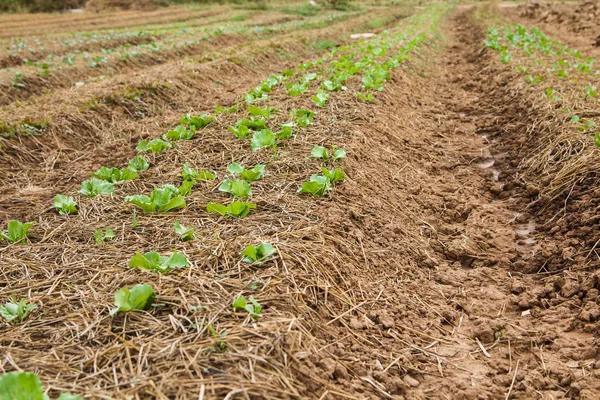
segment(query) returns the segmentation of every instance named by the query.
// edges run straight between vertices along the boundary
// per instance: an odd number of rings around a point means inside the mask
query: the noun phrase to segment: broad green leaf
[[[10,301],[1,306],[0,307],[0,315],[8,322],[22,322],[29,315],[31,311],[38,308],[36,304],[28,304],[25,299],[21,299],[18,303],[15,303],[15,300]]]
[[[283,124],[281,127],[281,131],[276,134],[276,138],[277,140],[281,140],[289,138],[293,135],[293,129],[291,125],[289,124]]]
[[[317,145],[316,147],[315,145],[311,151],[311,155],[312,157],[326,160],[330,157],[329,156],[327,149],[323,146],[321,146]]]
[[[332,156],[333,160],[338,160],[346,157],[346,153],[344,149],[340,148],[339,149],[335,149]],[[333,150],[333,147],[332,148]]]
[[[107,241],[109,241],[113,239],[115,235],[113,230],[109,228],[107,228],[105,233],[100,229],[96,230],[94,234],[94,238],[96,243],[101,243]]]
[[[114,184],[97,178],[92,178],[81,183],[81,187],[79,193],[90,197],[94,197],[97,195],[112,195],[114,192]]]
[[[236,298],[232,304],[234,309],[245,309],[247,302],[246,298],[243,296],[238,296],[240,297]]]
[[[117,168],[113,168],[101,167],[99,170],[92,174],[92,176],[101,180],[112,183],[118,183],[129,180],[136,179],[138,176],[137,172],[131,169],[127,168],[121,170]]]
[[[232,202],[229,206],[225,206],[220,204],[209,202],[206,207],[207,212],[215,212],[227,217],[234,218],[241,218],[247,216],[251,210],[256,209],[256,204],[248,202]]]
[[[232,305],[234,309],[242,309],[248,312],[254,320],[261,317],[262,306],[256,300],[253,296],[249,296],[250,304],[244,296],[240,296],[235,299]]]
[[[246,169],[239,164],[237,163],[232,163],[228,165],[227,170],[229,172],[233,174],[239,174],[244,171]]]
[[[181,118],[179,122],[183,124],[189,125],[195,127],[195,129],[201,129],[208,125],[215,120],[215,117],[207,114],[201,114],[197,116],[190,116],[189,114]]]
[[[262,266],[266,261],[270,260],[271,256],[276,253],[275,247],[268,243],[262,243],[257,246],[248,246],[243,250],[242,255],[245,256],[242,261],[246,263],[253,264],[257,266]]]
[[[333,184],[343,181],[347,178],[341,168],[336,168],[331,170],[325,169],[327,168],[322,168],[322,172],[325,177],[329,180],[331,184]]]
[[[28,372],[11,372],[0,375],[0,400],[45,400],[43,388],[39,378],[36,374]]]
[[[146,152],[159,153],[174,146],[170,143],[158,138],[149,141],[145,140],[140,141],[136,147],[136,150]]]
[[[197,128],[193,125],[188,126],[180,125],[169,131],[163,135],[163,139],[168,140],[191,140],[194,136]]]
[[[249,136],[250,130],[247,126],[242,125],[242,126],[237,127],[233,127],[233,126],[228,127],[228,130],[232,132],[236,137],[241,138],[246,138]]]
[[[312,97],[312,99],[316,106],[323,107],[326,105],[328,98],[329,100],[329,95],[323,91],[319,89],[316,95]]]
[[[170,256],[162,256],[156,252],[147,252],[142,255],[141,253],[137,253],[133,256],[128,265],[131,268],[137,268],[154,272],[158,272],[165,273],[177,268],[186,268],[190,266],[184,254],[176,251]]]
[[[259,164],[255,165],[252,169],[246,169],[242,166],[236,163],[233,163],[228,166],[228,172],[235,175],[239,175],[243,179],[247,181],[255,181],[259,179],[264,175],[265,171],[265,167],[263,164]]]
[[[309,182],[303,183],[301,187],[298,191],[300,193],[308,193],[318,197],[322,197],[326,195],[331,188],[330,180],[326,176],[312,175]]]
[[[276,144],[276,138],[272,131],[268,129],[264,129],[260,131],[255,133],[254,134],[251,140],[251,147],[253,151],[256,151],[263,148],[275,146]]]
[[[133,160],[129,161],[128,166],[131,170],[136,171],[146,171],[150,166],[146,159],[142,156],[141,155],[137,155]]]
[[[77,212],[77,204],[72,196],[68,196],[59,194],[54,197],[53,202],[54,207],[60,215],[65,215],[72,214]]]
[[[245,126],[250,129],[253,130],[257,131],[266,128],[267,123],[266,119],[262,117],[260,118],[253,118],[255,117],[248,119],[245,118],[241,120],[236,123],[236,128],[240,128],[241,126]]]
[[[266,106],[265,108],[261,108],[256,106],[249,106],[247,110],[252,116],[256,116],[267,117],[265,118],[271,117],[271,114],[276,112],[278,110],[271,108],[273,107]]]
[[[179,189],[172,185],[166,185],[161,188],[155,188],[149,197],[145,195],[140,195],[126,196],[124,200],[141,208],[145,212],[167,212],[176,209],[184,208],[186,204],[185,200],[179,192]]]
[[[116,308],[110,311],[110,315],[113,316],[118,312],[126,312],[134,310],[147,310],[151,307],[156,295],[156,294],[151,285],[145,284],[137,284],[132,289],[122,288],[115,293],[115,303]]]
[[[194,239],[194,228],[192,227],[186,227],[182,225],[176,220],[174,224],[174,229],[175,233],[179,235],[181,241],[188,241]]]
[[[27,239],[28,235],[27,233],[34,224],[35,226],[35,222],[22,223],[22,222],[15,220],[11,220],[7,225],[7,230],[0,232],[0,239],[3,239],[13,243],[18,243]]]
[[[252,190],[250,185],[244,180],[224,180],[218,190],[224,192],[228,193],[232,195],[241,199],[247,198],[252,194]]]
[[[190,167],[188,162],[183,164],[182,174],[182,178],[186,181],[190,181],[195,182],[203,180],[211,180],[215,179],[215,175],[208,171],[204,171],[200,172]]]

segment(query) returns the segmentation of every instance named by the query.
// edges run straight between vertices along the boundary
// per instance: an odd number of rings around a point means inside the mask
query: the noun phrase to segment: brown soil
[[[103,154],[101,162],[120,166],[131,154],[139,137],[156,137],[185,110],[210,111],[198,90],[216,104],[230,102],[286,63],[271,53],[256,58],[255,70],[224,61],[200,76],[226,84],[185,87],[194,80],[181,80],[172,88],[186,98],[171,109],[161,102],[165,115],[147,117],[112,148],[94,140],[80,154],[75,141],[65,147],[58,132],[30,139],[41,142],[34,152],[15,145],[10,153],[14,173],[0,181],[3,193],[2,218],[37,219],[30,244],[0,248],[0,296],[13,294],[34,299],[41,308],[20,326],[0,325],[0,370],[35,370],[53,390],[66,389],[96,398],[212,398],[503,399],[598,398],[600,394],[600,276],[597,272],[598,217],[593,176],[585,174],[570,191],[547,189],[560,168],[546,170],[547,183],[529,162],[548,135],[530,135],[531,127],[552,125],[555,133],[563,124],[521,83],[521,75],[482,46],[486,24],[475,18],[476,7],[459,7],[441,27],[446,40],[424,49],[394,75],[372,105],[357,101],[352,92],[360,82],[350,82],[350,91],[337,94],[318,114],[314,124],[284,146],[268,165],[269,175],[252,186],[260,211],[242,220],[225,221],[204,212],[206,201],[225,201],[212,183],[196,188],[183,212],[140,216],[138,230],[131,230],[131,208],[121,200],[125,194],[149,192],[153,186],[177,181],[181,163],[222,173],[232,159],[250,166],[270,155],[252,152],[225,129],[240,116],[223,115],[196,139],[152,160],[153,167],[142,178],[119,187],[114,197],[80,198],[79,215],[61,218],[49,209],[47,197],[82,180],[73,170],[89,173],[96,167],[92,148]],[[349,155],[342,165],[349,178],[327,198],[317,200],[295,194],[296,187],[320,166],[307,156],[314,144],[343,146]],[[109,318],[107,312],[115,289],[146,281],[158,289],[161,306],[150,312]],[[135,251],[169,251],[176,247],[195,262],[191,269],[159,276],[123,268]],[[258,240],[269,240],[278,247],[278,257],[260,270],[238,263],[241,248]],[[241,293],[255,295],[265,306],[262,319],[252,321],[231,310],[231,300]],[[311,99],[274,92],[269,103],[282,110],[276,121],[281,123],[291,108],[311,108]],[[116,137],[134,109],[102,106],[97,111],[115,119],[114,125],[101,129]],[[171,231],[175,219],[203,231],[193,242],[179,243]],[[99,247],[90,239],[95,229],[113,227],[118,237]],[[226,334],[227,352],[215,352],[217,341],[204,329],[205,323]],[[27,175],[32,159],[43,166],[44,173]],[[299,50],[295,52],[303,62],[310,57]],[[161,97],[161,87],[147,96]],[[20,156],[28,168],[18,166]]]

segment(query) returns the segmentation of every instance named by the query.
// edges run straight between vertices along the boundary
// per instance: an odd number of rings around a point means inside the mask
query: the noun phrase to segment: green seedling
[[[137,155],[134,159],[129,161],[128,166],[128,168],[134,171],[144,171],[148,170],[150,166],[146,159],[142,156],[141,155]]]
[[[101,180],[112,183],[120,183],[128,180],[132,180],[138,178],[137,172],[129,168],[121,170],[117,168],[113,168],[101,167],[99,170],[92,174],[92,176]]]
[[[176,220],[174,223],[174,230],[177,235],[179,235],[181,241],[183,242],[191,240],[193,240],[195,236],[194,229],[193,227],[186,227],[182,225]]]
[[[97,244],[112,240],[115,236],[115,234],[113,230],[109,228],[108,227],[104,233],[101,229],[96,230],[94,233],[94,239]]]
[[[311,156],[318,159],[329,160],[330,158],[334,161],[341,159],[346,157],[346,153],[344,149],[338,148],[335,146],[331,146],[330,151],[332,153],[330,157],[328,150],[323,146],[315,146],[311,151]]]
[[[0,315],[5,321],[19,323],[26,319],[31,312],[32,311],[38,308],[36,304],[28,304],[25,299],[21,299],[18,303],[14,300],[7,302],[3,305],[0,305]]]
[[[146,310],[150,309],[155,298],[156,294],[152,287],[147,284],[136,284],[132,289],[123,288],[118,290],[115,294],[115,298],[114,303],[116,307],[110,311],[109,315],[113,316],[119,312],[127,312],[135,310]]]
[[[165,134],[161,137],[165,140],[191,140],[194,136],[197,128],[193,125],[179,125]]]
[[[240,180],[227,180],[223,181],[218,190],[224,192],[228,193],[237,198],[244,199],[252,195],[252,191],[251,186],[244,180],[238,179]]]
[[[231,163],[227,168],[228,172],[235,175],[239,175],[243,179],[247,181],[256,181],[265,175],[265,165],[261,164],[257,164],[251,169],[247,169],[239,164],[235,163]]]
[[[277,251],[275,247],[268,243],[263,242],[257,246],[248,246],[241,252],[243,257],[242,262],[250,264],[259,267],[263,266],[265,262],[269,261],[272,257]]]
[[[147,252],[142,255],[141,253],[136,253],[132,258],[128,264],[129,268],[137,268],[149,271],[164,273],[169,272],[177,268],[188,268],[189,264],[184,254],[176,251],[171,256],[162,256],[156,252]]]
[[[40,379],[36,374],[28,372],[22,372],[11,372],[0,375],[0,400],[50,400],[50,396],[46,395],[42,385]],[[58,396],[57,400],[83,400],[82,396],[73,395],[69,392],[63,392]]]
[[[329,95],[325,92],[321,90],[318,90],[316,95],[313,96],[312,99],[315,105],[322,107],[326,106],[327,100],[329,99]]]
[[[196,170],[191,168],[187,161],[183,166],[182,173],[181,175],[184,181],[189,181],[195,183],[199,181],[207,181],[215,179],[215,175],[208,171],[203,171],[199,172]]]
[[[240,218],[245,217],[252,211],[250,210],[256,209],[256,204],[248,202],[241,202],[234,201],[229,206],[222,205],[217,203],[209,202],[206,207],[207,212],[212,213],[218,213],[225,217],[234,218]]]
[[[136,147],[137,152],[138,151],[156,153],[160,153],[174,146],[170,143],[158,138],[149,141],[145,140],[140,141]]]
[[[190,116],[188,113],[186,116],[182,117],[179,121],[180,124],[184,124],[193,127],[197,130],[201,129],[207,126],[215,120],[214,116],[206,114],[201,114],[197,116]],[[226,112],[224,108],[222,112]]]
[[[12,243],[19,243],[25,241],[28,237],[28,232],[33,225],[35,225],[35,222],[22,223],[22,222],[15,220],[11,220],[7,225],[7,231],[0,231],[0,239],[2,239]]]
[[[73,197],[59,194],[54,197],[53,201],[53,205],[57,211],[61,215],[66,215],[73,214],[77,212],[77,204]]]
[[[246,311],[250,314],[253,319],[257,319],[261,317],[262,306],[256,300],[253,296],[249,296],[250,304],[244,296],[240,296],[234,300],[233,305],[234,310],[241,309]]]
[[[82,182],[79,192],[80,194],[91,197],[94,197],[98,195],[112,195],[114,192],[114,184],[94,177],[90,179]]]
[[[140,195],[126,196],[124,200],[139,207],[145,212],[166,212],[177,209],[183,208],[186,206],[186,202],[184,198],[180,193],[179,189],[172,185],[166,185],[161,188],[155,188],[149,197],[145,195]]]

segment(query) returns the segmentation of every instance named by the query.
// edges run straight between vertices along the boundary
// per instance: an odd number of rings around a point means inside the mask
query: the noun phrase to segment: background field
[[[0,319],[0,373],[23,371],[36,373],[51,399],[67,391],[91,399],[287,398],[342,399],[599,398],[600,279],[599,275],[600,211],[597,166],[600,162],[600,74],[595,60],[600,54],[600,7],[595,3],[540,3],[356,2],[333,5],[287,2],[183,4],[118,11],[0,15],[0,232],[13,220],[35,223],[21,243],[0,238],[0,305],[22,299],[37,306],[23,321]],[[138,284],[150,284],[158,296],[143,310],[113,313],[116,291]],[[167,184],[184,206],[146,212],[127,196],[148,195]],[[130,262],[139,254],[156,251],[162,256],[183,255],[187,264],[162,272]],[[102,177],[101,166],[126,170],[138,155],[149,163],[130,180]],[[211,203],[228,205],[237,200],[256,207],[240,219],[211,212]],[[264,174],[235,191],[226,182],[241,179],[232,162],[247,168],[264,165]],[[247,262],[245,249],[263,243],[272,244],[273,254],[257,262]],[[61,214],[52,204],[57,194],[72,196],[77,209]],[[89,181],[95,172],[107,193],[89,196]],[[151,152],[143,145],[162,136],[167,150]],[[176,223],[196,230],[192,240],[182,241]],[[322,150],[346,152],[340,159],[315,157]],[[186,116],[202,116],[209,123],[195,127]],[[243,295],[253,307],[234,307]],[[190,178],[188,167],[206,175]]]

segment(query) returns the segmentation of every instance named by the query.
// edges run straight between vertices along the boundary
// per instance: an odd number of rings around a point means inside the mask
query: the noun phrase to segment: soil
[[[44,171],[55,179],[49,185],[43,173],[1,179],[1,218],[36,218],[38,225],[29,245],[0,247],[0,297],[32,295],[42,307],[21,326],[0,325],[0,371],[35,369],[54,391],[67,388],[95,398],[245,398],[544,399],[567,398],[596,399],[600,397],[600,283],[598,246],[600,221],[596,176],[586,175],[567,191],[547,191],[551,178],[526,167],[544,136],[530,136],[531,125],[557,124],[520,83],[520,74],[483,46],[487,23],[476,18],[477,6],[460,6],[439,26],[445,38],[427,46],[395,73],[372,105],[360,102],[349,92],[342,92],[317,114],[316,123],[284,148],[268,164],[269,176],[253,185],[253,199],[263,211],[237,221],[217,220],[203,211],[207,201],[223,201],[228,198],[207,183],[192,194],[184,212],[139,217],[140,229],[131,230],[131,209],[120,198],[127,193],[146,193],[159,184],[177,181],[184,160],[201,169],[223,171],[232,159],[250,166],[262,159],[226,131],[237,117],[225,115],[204,130],[201,137],[155,159],[143,179],[120,186],[114,198],[80,199],[79,215],[66,218],[55,215],[46,200],[55,193],[51,185],[65,188],[80,181],[79,174],[63,178],[55,172],[50,142],[38,147],[46,164]],[[306,157],[314,144],[342,146],[349,155],[341,165],[349,178],[325,199],[298,197],[295,190],[319,165]],[[150,312],[109,318],[107,312],[115,289],[143,281],[156,287],[162,306]],[[123,268],[134,251],[171,251],[176,247],[194,261],[193,268],[162,276]],[[228,89],[209,88],[224,103],[246,92],[267,72],[284,66],[273,58],[263,57],[264,68],[252,71],[222,63]],[[261,269],[252,269],[238,262],[243,244],[266,239],[277,245],[279,257]],[[231,310],[231,297],[253,293],[265,306],[262,319],[252,321]],[[100,161],[121,164],[130,157],[139,135],[106,150]],[[547,17],[541,29],[569,43],[590,41],[595,29],[580,30],[575,38],[560,38],[564,23]],[[174,219],[200,228],[202,235],[192,242],[178,243],[171,234]],[[311,107],[310,99],[273,93],[270,100],[282,110]],[[92,152],[64,148],[79,155],[62,161],[58,168],[89,170],[97,160],[79,160]],[[90,239],[95,229],[116,226],[117,239],[97,247]],[[199,328],[211,323],[217,332],[227,331],[227,352],[213,351],[218,340]],[[501,9],[505,19],[529,24],[531,17],[513,9]],[[109,108],[116,121],[106,129],[112,134],[131,123]],[[147,136],[154,136],[165,127],[156,116]],[[198,99],[192,109],[209,112]],[[206,79],[215,71],[207,69],[197,72]],[[167,117],[184,110],[177,103]],[[14,205],[9,194],[19,188]],[[303,61],[311,56],[297,50]]]

